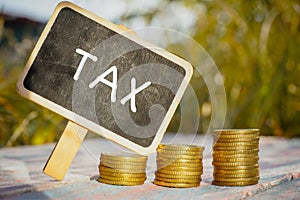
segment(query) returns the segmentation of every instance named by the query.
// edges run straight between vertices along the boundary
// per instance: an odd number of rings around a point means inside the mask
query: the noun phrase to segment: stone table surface
[[[149,155],[147,170],[147,179],[145,184],[137,186],[121,186],[109,185],[100,183],[96,180],[99,175],[98,167],[100,154],[104,152],[112,152],[129,151],[114,143],[100,137],[85,139],[78,152],[66,176],[63,181],[57,181],[43,174],[42,170],[51,152],[55,145],[55,143],[36,146],[25,146],[0,149],[0,199],[105,199],[109,200],[114,199],[190,199],[294,199],[300,199],[300,139],[288,139],[276,137],[260,137],[260,144],[259,160],[260,168],[260,180],[258,184],[250,186],[240,187],[224,187],[211,185],[213,169],[211,162],[212,162],[212,139],[210,135],[169,134],[165,134],[163,141],[165,143],[180,143],[201,145],[205,147],[203,162],[204,168],[201,185],[195,188],[189,188],[185,189],[161,187],[153,184],[154,172],[156,169],[155,154]]]

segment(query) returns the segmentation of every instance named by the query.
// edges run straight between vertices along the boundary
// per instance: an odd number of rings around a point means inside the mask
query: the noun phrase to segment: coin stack
[[[139,185],[143,184],[146,179],[146,173],[145,173],[147,161],[147,156],[138,155],[136,154],[114,153],[102,153],[100,159],[99,171],[100,175],[98,179],[99,182],[108,184],[117,185],[130,186]]]
[[[173,144],[169,145],[165,144],[159,144],[157,151],[157,170],[155,173],[155,177],[154,184],[167,187],[182,188],[196,187],[200,185],[201,180],[201,176],[203,172],[202,159],[202,155],[204,148],[199,146],[189,145],[177,145]]]
[[[250,185],[257,184],[259,180],[259,166],[258,162],[259,158],[258,154],[259,150],[259,129],[223,129],[214,131],[213,161],[212,163],[214,167],[214,179],[212,183],[213,185],[224,186],[245,186]]]

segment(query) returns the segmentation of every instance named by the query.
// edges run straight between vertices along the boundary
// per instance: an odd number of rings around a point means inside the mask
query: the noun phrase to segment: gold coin
[[[200,167],[193,167],[193,168],[177,166],[176,167],[172,167],[166,166],[168,167],[157,167],[157,170],[164,169],[164,170],[175,171],[199,171],[203,172],[203,168],[202,166]]]
[[[200,163],[194,162],[196,163],[190,162],[178,162],[174,161],[176,162],[157,162],[157,167],[162,168],[160,167],[176,168],[180,167],[180,168],[184,167],[185,168],[193,168],[191,169],[198,168],[202,168],[204,164]]]
[[[203,151],[193,151],[187,150],[181,149],[183,150],[169,149],[168,148],[160,149],[158,147],[157,151],[158,153],[167,154],[183,155],[188,155],[193,156],[202,155]]]
[[[211,163],[215,166],[223,166],[227,167],[242,166],[252,166],[258,163],[257,161],[251,161],[247,162],[245,161],[241,162],[243,161],[239,162],[218,162],[214,161]]]
[[[100,170],[100,175],[107,175],[117,177],[146,177],[146,173],[125,173],[117,172],[113,172],[102,170]]]
[[[137,163],[133,162],[122,161],[116,160],[100,160],[100,163],[104,164],[102,165],[113,166],[130,166],[135,167],[142,168],[147,166],[147,164],[145,161],[144,163],[140,162]]]
[[[214,130],[214,133],[217,134],[230,134],[228,135],[233,134],[248,134],[259,133],[259,129],[217,129],[219,130]]]
[[[135,165],[124,164],[120,164],[106,163],[100,162],[100,166],[101,165],[117,169],[145,169],[146,167],[146,165],[139,165],[141,166]]]
[[[144,169],[132,168],[112,168],[108,166],[102,165],[100,163],[99,167],[99,171],[115,172],[124,173],[145,173],[145,169],[143,168]]]
[[[114,176],[106,175],[100,173],[100,178],[102,178],[108,180],[123,181],[138,182],[145,181],[146,179],[146,177],[118,177]]]
[[[157,168],[174,168],[183,167],[193,169],[201,168],[203,167],[202,163],[180,163],[175,162],[171,163],[157,163]]]
[[[258,180],[252,181],[246,181],[240,182],[242,181],[236,182],[229,182],[215,181],[216,180],[212,181],[212,184],[218,186],[244,186],[253,185],[258,183]]]
[[[243,174],[226,174],[214,173],[213,175],[216,180],[219,180],[219,178],[247,178],[258,177],[259,175],[259,173],[258,172],[254,173],[250,174],[251,173]]]
[[[156,178],[154,179],[161,181],[172,183],[199,183],[201,182],[201,178],[192,179],[178,178],[167,178],[156,176]]]
[[[214,142],[220,140],[228,141],[229,140],[236,141],[243,140],[244,142],[251,141],[259,141],[259,135],[260,134],[256,133],[251,134],[253,133],[249,134],[237,134],[233,135],[223,134],[213,134],[213,136]]]
[[[179,159],[173,158],[157,157],[156,161],[159,162],[171,162],[186,163],[202,163],[202,159],[200,158],[189,159],[179,158],[177,158]]]
[[[214,181],[218,181],[229,182],[242,182],[253,181],[257,181],[259,180],[259,176],[255,177],[247,178],[232,178],[218,177],[214,177]]]
[[[161,173],[158,171],[156,171],[155,174],[156,177],[167,178],[174,178],[189,179],[199,179],[202,177],[199,175],[186,175],[178,174],[174,175],[170,174]]]
[[[230,138],[218,137],[214,137],[214,143],[217,142],[222,142],[226,143],[231,142],[254,142],[258,143],[259,141],[259,137],[254,137],[238,138]]]
[[[100,162],[101,163],[106,165],[110,165],[114,166],[112,165],[129,166],[139,167],[143,167],[147,166],[147,163],[145,162],[139,162],[129,161],[131,162],[125,161],[109,160],[105,159],[101,159]]]
[[[175,150],[191,151],[201,152],[205,149],[204,148],[203,146],[190,145],[184,144],[159,144],[158,149],[172,150],[177,151]]]
[[[198,187],[200,184],[200,182],[198,183],[199,182],[195,183],[172,183],[161,181],[155,179],[153,182],[155,184],[161,186],[169,187],[178,188],[185,188]]]
[[[120,161],[135,162],[142,162],[142,163],[146,162],[148,158],[147,156],[143,156],[138,154],[120,153],[101,153],[101,158],[108,160],[116,160]]]
[[[202,171],[203,167],[201,163],[176,163],[176,162],[171,164],[169,163],[157,163],[157,167],[158,169],[162,168],[169,169],[181,169],[179,168],[190,170],[201,169]]]
[[[244,147],[253,146],[257,146],[257,149],[259,145],[258,142],[221,142],[219,141],[215,143],[214,146],[215,147],[242,147],[246,146]]]
[[[227,175],[228,173],[228,175],[243,174],[255,174],[259,173],[259,169],[257,168],[248,169],[232,170],[220,169],[214,168],[214,173]]]
[[[191,162],[193,161],[187,162],[182,162],[175,160],[176,161],[172,160],[169,160],[165,161],[159,160],[158,162],[157,160],[157,165],[162,166],[180,166],[193,167],[197,167],[202,166],[202,162]]]
[[[170,159],[184,159],[189,160],[198,159],[202,159],[202,155],[183,155],[169,154],[161,153],[157,153],[157,157],[161,158]]]
[[[182,174],[183,175],[201,175],[202,173],[202,171],[172,171],[168,170],[161,168],[163,169],[158,169],[157,172],[160,173],[174,175]]]
[[[185,158],[168,158],[160,156],[161,157],[157,157],[156,161],[159,162],[174,162],[189,163],[202,163],[202,158],[187,159]]]
[[[100,162],[104,162],[116,164],[120,164],[135,165],[146,165],[147,163],[146,161],[144,162],[126,161],[122,160],[113,160],[105,158],[100,158]]]
[[[244,154],[236,153],[238,154],[223,154],[214,152],[212,155],[213,158],[249,158],[258,157],[258,153]]]
[[[157,152],[161,154],[174,155],[185,155],[194,156],[198,156],[202,157],[202,151],[192,151],[178,150],[162,149],[157,149]]]
[[[245,150],[247,150],[258,149],[259,147],[259,145],[250,145],[246,146],[213,146],[213,150],[216,151],[214,150],[229,151]]]
[[[110,180],[104,179],[100,177],[98,179],[99,182],[113,185],[131,186],[140,185],[144,184],[144,181],[120,181]]]
[[[229,155],[244,154],[255,154],[257,153],[258,155],[259,149],[257,148],[255,149],[250,149],[246,150],[248,149],[244,150],[243,149],[237,150],[214,150],[213,153],[216,154]]]
[[[259,158],[257,155],[256,157],[246,158],[230,158],[218,157],[214,157],[213,160],[217,162],[253,162],[251,161],[256,162],[258,162]]]
[[[231,139],[236,140],[240,139],[251,140],[252,138],[256,138],[258,137],[259,139],[259,133],[252,133],[254,134],[250,133],[252,134],[239,134],[233,135],[217,134],[213,134],[213,136],[214,140],[219,139],[224,140],[222,139],[227,140]]]
[[[219,170],[245,170],[254,169],[258,169],[259,167],[259,165],[257,164],[253,165],[245,166],[214,166],[214,169]]]

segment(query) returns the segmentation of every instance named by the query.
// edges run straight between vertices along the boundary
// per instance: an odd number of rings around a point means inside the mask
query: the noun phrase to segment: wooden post
[[[46,174],[58,180],[62,180],[67,172],[80,146],[87,133],[88,130],[70,121],[69,121],[63,133],[51,154],[43,170],[45,174]]]
[[[52,152],[43,170],[45,174],[56,179],[57,180],[62,180],[67,172],[80,146],[87,133],[87,129],[84,128],[70,121],[69,121],[63,133],[55,147]],[[118,27],[133,34],[135,34],[136,33],[132,31],[123,25],[118,25]]]

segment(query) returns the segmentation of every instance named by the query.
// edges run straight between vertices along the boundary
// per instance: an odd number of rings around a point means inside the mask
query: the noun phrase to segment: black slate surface
[[[146,48],[98,23],[69,8],[63,8],[58,15],[54,23],[34,61],[24,81],[24,87],[29,90],[101,126],[142,146],[146,147],[150,145],[179,87],[185,75],[185,71],[182,67],[158,54],[154,52],[148,47]],[[100,83],[94,88],[89,88],[88,85],[99,75],[112,66],[116,66],[118,70],[118,78],[117,101],[113,104],[110,99],[111,92],[111,88],[104,84]],[[137,113],[130,112],[130,101],[123,105],[120,104],[120,100],[130,92],[130,81],[132,77],[136,77],[138,87],[147,81],[153,82],[149,87],[136,95],[136,101]],[[90,59],[87,60],[78,81],[74,81],[73,77],[83,56],[75,52],[77,47],[98,57],[98,61],[94,62]],[[105,78],[111,81],[112,77],[111,74]]]

